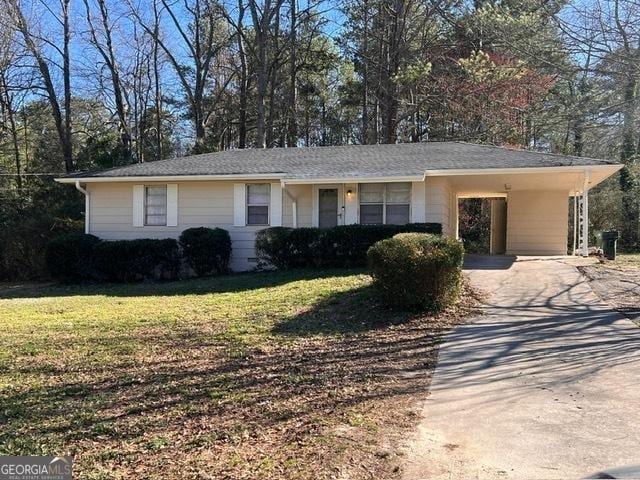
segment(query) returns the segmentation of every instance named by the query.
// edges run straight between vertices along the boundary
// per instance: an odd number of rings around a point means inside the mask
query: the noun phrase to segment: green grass
[[[379,423],[357,410],[363,405],[396,398],[424,385],[421,381],[399,382],[392,372],[406,368],[425,368],[434,354],[441,324],[429,324],[413,314],[389,311],[376,303],[369,276],[360,271],[332,270],[259,273],[157,284],[73,286],[47,285],[0,285],[0,454],[20,455],[69,453],[75,456],[79,478],[183,478],[184,470],[222,477],[330,478],[336,454],[354,449],[329,433],[340,422],[368,429]]]
[[[238,355],[243,345],[253,345],[274,336],[273,327],[293,318],[300,312],[325,301],[335,301],[336,296],[368,287],[370,279],[367,275],[350,272],[299,272],[292,273],[264,273],[156,284],[136,284],[132,285],[17,287],[0,290],[0,327],[5,333],[0,340],[0,367],[5,367],[4,362],[39,357],[40,365],[62,359],[100,364],[116,355],[120,359],[139,355],[153,352],[184,338],[221,342]],[[350,329],[352,325],[328,325],[328,333],[333,329]],[[366,289],[358,293],[364,302],[368,299],[370,292]]]

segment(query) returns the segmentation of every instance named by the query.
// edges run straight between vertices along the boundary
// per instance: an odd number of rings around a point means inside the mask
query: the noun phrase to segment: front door
[[[319,202],[319,228],[330,228],[338,225],[338,188],[322,188],[318,190]]]

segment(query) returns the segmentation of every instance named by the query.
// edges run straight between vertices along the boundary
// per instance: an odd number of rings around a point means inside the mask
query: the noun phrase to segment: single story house
[[[567,255],[569,198],[576,197],[577,220],[588,218],[588,190],[620,169],[621,165],[609,161],[455,142],[432,142],[407,144],[234,150],[118,167],[100,171],[69,174],[56,181],[74,184],[86,196],[86,232],[105,239],[164,238],[178,236],[183,229],[197,226],[220,227],[229,230],[233,243],[232,269],[249,270],[255,265],[254,234],[267,226],[324,227],[347,224],[381,224],[419,222],[441,222],[444,235],[458,237],[458,200],[462,198],[492,198],[491,249],[493,253],[544,255]],[[583,221],[574,227],[574,237],[582,251],[586,250],[588,222]]]

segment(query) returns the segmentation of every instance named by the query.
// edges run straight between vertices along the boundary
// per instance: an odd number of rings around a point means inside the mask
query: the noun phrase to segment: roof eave
[[[610,171],[612,174],[623,168],[624,164],[602,164],[598,165],[578,165],[564,166],[542,167],[520,167],[498,168],[466,169],[455,169],[427,170],[424,176],[446,176],[469,175],[485,175],[508,174],[521,173],[519,174],[534,173],[551,173],[574,172],[583,172],[589,170],[597,170]]]
[[[53,179],[57,182],[65,184],[73,184],[78,180],[83,183],[126,182],[155,182],[178,181],[198,181],[221,180],[232,180],[236,179],[247,180],[280,180],[284,177],[282,173],[269,173],[265,174],[227,174],[195,175],[166,175],[144,176],[92,176],[62,177]]]
[[[179,175],[133,176],[92,176],[63,177],[53,179],[57,182],[65,184],[74,184],[78,181],[85,183],[142,182],[193,181],[232,180],[277,180],[284,184],[318,184],[351,183],[357,182],[362,183],[403,182],[422,181],[428,176],[488,175],[505,174],[551,173],[597,171],[602,171],[611,175],[623,168],[623,164],[602,164],[600,165],[582,165],[543,167],[520,167],[498,168],[426,170],[423,175],[353,176],[307,178],[303,177],[289,177],[282,173],[246,174]]]
[[[282,184],[295,185],[312,184],[363,183],[374,183],[397,182],[405,182],[424,181],[426,175],[414,175],[380,176],[364,176],[332,177],[306,178],[287,177],[282,180]]]

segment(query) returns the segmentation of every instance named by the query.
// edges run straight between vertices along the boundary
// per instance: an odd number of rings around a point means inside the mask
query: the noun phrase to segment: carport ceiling
[[[508,191],[534,190],[560,190],[565,191],[569,194],[577,190],[581,192],[584,181],[584,171],[573,171],[563,172],[556,171],[542,172],[525,172],[493,174],[488,173],[445,175],[450,184],[459,197],[495,197],[506,196]],[[607,169],[602,168],[590,171],[590,186],[595,186],[616,171],[617,168]]]

